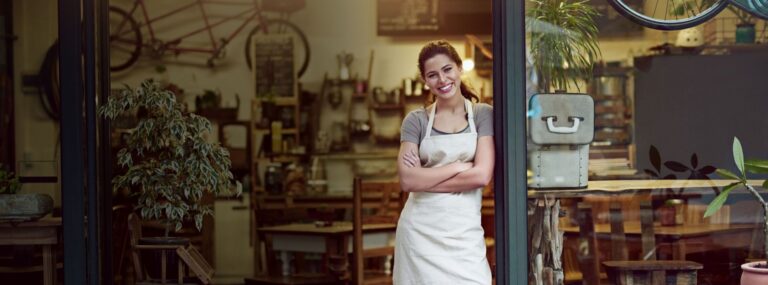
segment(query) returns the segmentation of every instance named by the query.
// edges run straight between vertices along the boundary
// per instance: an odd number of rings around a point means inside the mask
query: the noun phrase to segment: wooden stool
[[[609,281],[613,284],[618,285],[640,284],[659,285],[693,285],[697,284],[697,270],[702,269],[702,265],[698,263],[690,261],[668,260],[661,260],[651,261],[645,260],[643,261],[607,261],[603,262],[607,272]],[[663,272],[664,279],[653,278],[654,272]]]

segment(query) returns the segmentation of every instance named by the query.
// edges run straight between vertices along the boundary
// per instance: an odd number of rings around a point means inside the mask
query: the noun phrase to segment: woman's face
[[[430,58],[424,62],[424,71],[423,78],[426,84],[434,95],[440,98],[447,99],[452,97],[459,93],[460,88],[462,71],[452,59],[446,55],[442,54],[438,54]]]

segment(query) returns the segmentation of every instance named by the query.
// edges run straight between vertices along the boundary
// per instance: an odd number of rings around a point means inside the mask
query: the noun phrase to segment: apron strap
[[[471,101],[467,99],[465,99],[465,107],[468,115],[467,118],[470,129],[470,133],[476,133],[476,129],[474,115],[473,107]]]
[[[436,111],[436,107],[437,101],[431,105],[432,109],[429,114],[428,117],[428,123],[427,125],[425,139],[431,137],[431,131],[433,127],[434,119]]]

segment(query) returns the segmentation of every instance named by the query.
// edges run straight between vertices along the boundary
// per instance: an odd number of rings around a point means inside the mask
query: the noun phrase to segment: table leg
[[[347,236],[341,236],[337,237],[326,237],[326,254],[329,258],[329,263],[325,265],[330,269],[331,273],[341,279],[346,279],[349,274],[349,265],[348,252],[349,240]]]
[[[288,254],[286,251],[280,251],[280,258],[282,262],[282,276],[289,276],[290,274],[290,262]]]
[[[43,264],[44,284],[47,285],[55,285],[55,279],[56,271],[55,262],[53,258],[52,249],[52,245],[42,245],[43,260]]]
[[[673,256],[674,260],[685,260],[686,252],[687,251],[685,243],[680,241],[681,240],[675,240],[673,243],[674,247]]]

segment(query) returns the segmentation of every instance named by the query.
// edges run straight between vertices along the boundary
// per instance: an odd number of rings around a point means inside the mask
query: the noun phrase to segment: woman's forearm
[[[451,163],[444,166],[428,168],[418,167],[410,167],[400,166],[399,172],[401,187],[402,191],[409,192],[421,192],[428,191],[437,185],[454,177],[470,168],[472,164],[466,163]]]
[[[440,193],[451,192],[457,192],[473,190],[478,188],[485,187],[490,182],[492,175],[488,170],[480,166],[476,166],[468,170],[462,172],[448,179],[441,182],[429,189],[429,192],[436,192]]]

